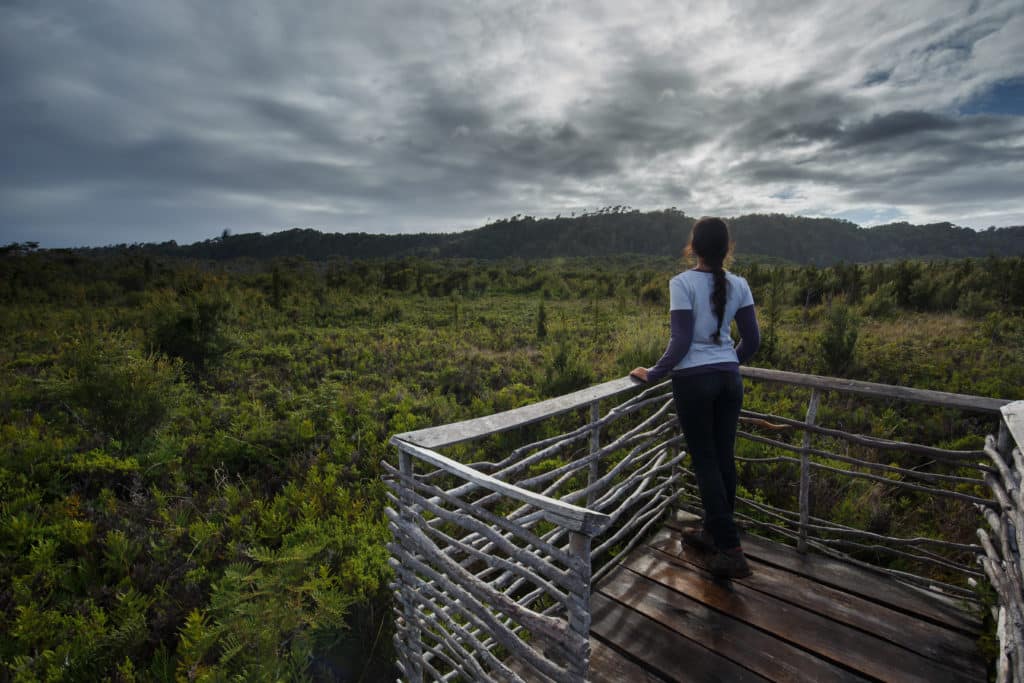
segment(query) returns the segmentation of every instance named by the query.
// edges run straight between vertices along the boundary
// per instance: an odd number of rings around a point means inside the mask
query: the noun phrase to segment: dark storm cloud
[[[833,140],[841,135],[843,122],[865,110],[869,103],[854,95],[826,91],[812,81],[803,80],[751,94],[746,94],[724,105],[737,127],[730,143],[738,149],[759,149],[767,145],[796,145],[825,140]]]
[[[516,213],[546,215],[619,203],[650,209],[675,205],[694,213],[859,208],[970,221],[983,201],[1008,220],[1024,219],[1020,193],[1010,188],[1021,170],[1024,131],[1020,116],[991,116],[986,111],[1007,111],[981,96],[1020,78],[1019,29],[1024,28],[1024,10],[1008,0],[983,1],[969,13],[958,5],[873,4],[845,13],[824,4],[811,13],[801,3],[761,9],[724,3],[684,10],[665,4],[588,3],[553,5],[536,14],[487,2],[431,6],[398,0],[370,5],[194,2],[0,3],[0,241],[37,239],[48,245],[203,239],[227,229],[268,231],[300,225],[336,231],[457,230]]]
[[[921,111],[899,111],[873,117],[868,121],[857,124],[843,132],[841,144],[848,146],[868,145],[883,142],[887,142],[896,137],[921,135],[933,131],[948,131],[957,128],[957,123],[948,118]]]
[[[883,203],[893,205],[909,202],[940,204],[1001,200],[1014,196],[1013,185],[1020,185],[1015,171],[1024,159],[1024,121],[1002,116],[941,117],[924,112],[898,112],[850,124],[829,136],[820,138],[828,143],[791,159],[760,158],[747,161],[737,169],[743,176],[757,183],[780,183],[810,182],[851,188],[850,197],[865,203]]]
[[[277,100],[265,95],[252,95],[240,97],[240,104],[251,112],[254,118],[264,120],[267,125],[266,129],[268,133],[283,132],[296,137],[298,142],[331,149],[354,151],[352,144],[344,139],[337,119],[323,112]]]
[[[602,88],[594,90],[555,119],[545,120],[517,114],[526,102],[513,103],[509,112],[493,112],[480,105],[477,94],[457,91],[441,83],[429,82],[421,72],[415,75],[421,91],[407,113],[403,130],[408,151],[420,164],[445,166],[458,187],[469,185],[498,190],[500,186],[534,182],[541,178],[582,181],[620,174],[624,157],[650,157],[686,149],[704,138],[678,110],[689,105],[675,94],[688,92],[695,83],[690,75],[641,58],[630,58],[614,68]]]
[[[20,132],[24,135],[8,148],[9,156],[0,177],[8,189],[21,189],[48,185],[123,186],[127,192],[149,189],[192,189],[261,193],[280,192],[330,193],[343,186],[364,191],[355,172],[311,159],[271,158],[235,144],[172,132],[137,141],[101,140],[75,135],[74,131],[37,126],[22,126]]]

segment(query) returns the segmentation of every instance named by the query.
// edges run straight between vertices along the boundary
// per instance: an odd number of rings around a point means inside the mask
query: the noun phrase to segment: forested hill
[[[672,255],[680,253],[694,218],[674,209],[644,212],[617,207],[579,216],[536,219],[519,215],[460,233],[427,233],[396,235],[323,233],[308,229],[296,229],[265,235],[257,233],[231,235],[183,246],[170,242],[142,247],[164,255],[220,260],[247,257],[259,259],[296,255],[315,260],[332,258],[457,257],[486,259],[509,258],[591,257],[631,254]],[[1024,255],[1024,226],[976,231],[946,223],[923,225],[899,223],[865,229],[844,220],[754,214],[730,219],[739,254],[767,256],[802,264],[829,265],[840,261],[865,262],[892,259],[944,258]]]

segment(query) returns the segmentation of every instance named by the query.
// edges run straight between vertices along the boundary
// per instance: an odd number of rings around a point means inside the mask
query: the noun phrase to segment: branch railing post
[[[1021,551],[1024,544],[1024,533],[1022,515],[1024,511],[1024,492],[1022,488],[1022,469],[1021,444],[1024,439],[1024,401],[1007,405],[1002,408],[997,433],[986,440],[985,452],[993,462],[996,470],[985,477],[996,498],[995,509],[981,508],[990,529],[979,528],[977,533],[985,552],[977,558],[997,595],[997,603],[993,609],[1000,649],[996,662],[996,683],[1024,683],[1024,569],[1021,562]]]
[[[600,401],[595,401],[590,404],[590,422],[593,426],[590,437],[590,453],[592,456],[600,450],[601,440],[600,425],[597,424],[600,417]],[[587,506],[590,507],[593,503],[597,496],[597,492],[593,489],[593,485],[601,476],[600,458],[594,458],[590,463],[588,474],[588,488],[590,490],[587,496]]]
[[[423,679],[422,662],[422,643],[416,611],[417,600],[415,595],[416,587],[402,580],[401,589],[403,596],[403,614],[405,622],[405,636],[402,649],[399,654],[405,670],[406,680],[410,683],[421,683]],[[398,514],[412,525],[416,512],[406,486],[401,486],[400,491],[401,509]],[[399,452],[399,470],[402,475],[411,479],[414,475],[413,456],[400,447]]]
[[[810,500],[810,475],[809,450],[811,443],[811,434],[810,430],[805,430],[803,436],[800,457],[801,464],[799,490],[799,535],[797,547],[799,552],[807,553],[807,527],[809,523]],[[811,394],[805,419],[805,425],[814,426],[821,396],[819,389],[813,388]]]
[[[569,545],[571,554],[580,561],[582,574],[582,593],[580,597],[583,605],[583,610],[569,612],[569,626],[582,640],[582,652],[568,664],[574,679],[583,682],[589,678],[590,644],[589,646],[591,620],[590,599],[591,577],[591,535],[579,532],[571,532]]]
[[[1000,416],[998,423],[996,442],[996,448],[1007,464],[1012,465],[1011,451],[1012,445],[1010,432],[1005,418]]]

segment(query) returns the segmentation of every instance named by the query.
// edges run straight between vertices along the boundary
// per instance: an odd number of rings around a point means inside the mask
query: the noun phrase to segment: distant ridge
[[[243,258],[264,259],[293,256],[312,260],[398,258],[406,257],[499,259],[508,258],[596,257],[629,255],[670,256],[680,254],[694,219],[675,209],[645,212],[616,207],[578,216],[537,219],[519,215],[464,232],[387,235],[360,233],[324,233],[310,229],[295,229],[264,235],[257,233],[230,235],[182,246],[172,242],[136,246],[143,250],[167,256],[219,260]],[[829,265],[839,262],[866,262],[895,259],[933,259],[1024,255],[1024,225],[978,231],[945,223],[922,225],[897,223],[865,229],[845,220],[800,217],[777,214],[752,214],[729,219],[737,245],[737,254],[770,257],[800,264]]]

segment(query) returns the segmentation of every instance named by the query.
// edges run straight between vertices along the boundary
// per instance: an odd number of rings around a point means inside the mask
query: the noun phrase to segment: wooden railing
[[[397,616],[396,647],[405,680],[533,680],[540,676],[557,681],[585,681],[589,660],[589,587],[652,530],[672,505],[695,507],[696,487],[686,461],[667,383],[637,391],[639,381],[625,377],[560,397],[481,418],[397,435],[390,440],[399,450],[398,468],[384,462],[391,497],[392,559]],[[744,376],[791,394],[810,391],[803,420],[750,410],[742,414],[740,438],[759,445],[757,457],[737,456],[745,473],[789,477],[798,489],[797,504],[739,496],[736,518],[746,526],[811,549],[870,566],[935,592],[936,599],[973,600],[978,561],[999,595],[1001,670],[1012,676],[1021,669],[1021,635],[1024,631],[1019,550],[1021,493],[1019,448],[1011,454],[1010,432],[1020,441],[1020,415],[1008,401],[745,367]],[[900,537],[830,521],[816,513],[814,493],[831,480],[867,482],[984,514],[996,538],[979,529],[980,545],[960,538]],[[1007,415],[983,450],[955,450],[854,433],[815,424],[822,400],[834,392],[996,416]],[[631,394],[629,398],[602,412],[602,405]]]
[[[995,539],[983,528],[977,532],[986,553],[978,559],[998,597],[998,603],[993,609],[1000,649],[997,665],[997,683],[1024,683],[1024,571],[1021,560],[1021,550],[1024,546],[1024,487],[1021,480],[1024,475],[1024,459],[1021,452],[1024,447],[1024,400],[1001,407],[1002,418],[997,435],[986,437],[985,451],[995,465],[995,471],[987,474],[986,479],[998,502],[994,509],[985,507],[982,511]]]

